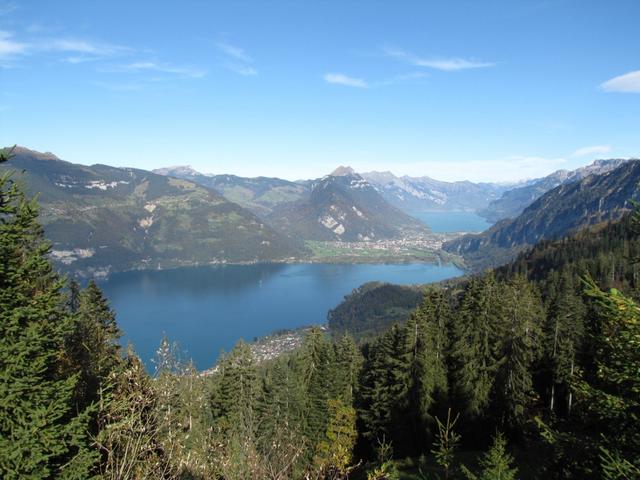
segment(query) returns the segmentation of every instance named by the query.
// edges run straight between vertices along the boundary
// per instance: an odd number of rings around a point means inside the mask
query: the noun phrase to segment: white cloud
[[[238,64],[225,64],[223,67],[233,72],[243,76],[253,76],[258,74],[257,70],[251,66]]]
[[[640,93],[640,70],[636,70],[613,78],[600,85],[602,89],[607,92],[636,93]]]
[[[570,155],[573,157],[579,157],[597,154],[605,154],[611,151],[611,145],[595,145],[593,146],[588,146],[580,148],[575,151]]]
[[[366,82],[362,79],[351,77],[343,74],[337,73],[328,73],[324,75],[324,79],[327,83],[359,88],[367,88],[368,86]]]
[[[139,91],[143,89],[142,85],[138,84],[127,84],[104,82],[97,81],[92,83],[92,85],[114,92],[126,92]]]
[[[226,55],[242,62],[249,63],[253,62],[252,58],[241,48],[224,42],[219,42],[215,45],[220,51]]]
[[[89,54],[99,56],[108,56],[131,51],[131,49],[123,46],[90,41],[81,39],[64,38],[46,40],[36,45],[39,49],[71,53]]]
[[[245,52],[245,50],[240,47],[224,42],[217,42],[215,45],[224,58],[224,62],[220,65],[226,69],[243,76],[253,76],[259,74],[253,65],[253,58]]]
[[[416,55],[397,48],[385,47],[383,50],[384,54],[388,56],[412,65],[422,67],[445,71],[456,71],[491,67],[495,66],[495,63],[472,60],[461,58],[422,58]]]
[[[205,76],[206,72],[200,69],[192,67],[177,66],[165,63],[160,63],[148,61],[141,61],[117,66],[115,70],[131,72],[154,72],[171,74],[184,77],[193,78],[201,78]]]
[[[12,38],[13,36],[10,32],[0,31],[0,59],[4,59],[20,55],[26,54],[29,49],[29,44],[23,42],[17,41]]]

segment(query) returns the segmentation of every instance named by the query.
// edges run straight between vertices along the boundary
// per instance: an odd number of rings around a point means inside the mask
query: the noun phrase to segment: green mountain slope
[[[23,183],[30,194],[39,196],[42,220],[47,236],[53,243],[52,258],[64,269],[92,275],[137,268],[161,268],[202,263],[247,262],[280,260],[300,254],[299,246],[273,230],[256,216],[213,191],[189,181],[161,176],[147,171],[102,165],[84,166],[63,161],[51,154],[44,154],[17,147],[14,157],[1,168],[23,171],[14,175],[15,180]]]
[[[518,253],[542,240],[557,239],[588,226],[619,218],[629,210],[629,200],[638,199],[638,183],[640,179],[640,161],[627,161],[617,168],[605,174],[588,176],[581,180],[556,187],[535,201],[516,218],[501,221],[483,233],[464,236],[446,243],[443,248],[450,252],[462,255],[470,267],[480,269],[502,264],[514,258]]]

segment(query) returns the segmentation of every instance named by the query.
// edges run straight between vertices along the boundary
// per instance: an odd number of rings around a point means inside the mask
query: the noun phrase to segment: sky
[[[350,165],[358,171],[389,170],[398,175],[429,176],[438,179],[506,182],[542,176],[561,168],[572,169],[602,158],[640,157],[640,0],[477,1],[274,0],[148,1],[0,0],[0,145],[23,145],[79,164],[100,163],[149,169],[173,165],[190,165],[202,172],[299,179],[320,177],[340,165]]]

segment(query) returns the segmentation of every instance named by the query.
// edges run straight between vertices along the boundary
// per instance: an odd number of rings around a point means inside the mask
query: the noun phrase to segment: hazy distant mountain
[[[282,204],[297,201],[309,194],[310,190],[301,184],[276,178],[264,177],[246,178],[233,175],[211,175],[199,173],[189,166],[177,166],[153,170],[153,172],[162,175],[189,180],[206,187],[215,189],[230,201],[234,202],[260,216],[265,216],[271,213],[275,207]]]
[[[596,160],[592,164],[572,171],[564,170],[559,170],[543,178],[531,181],[524,185],[504,192],[500,198],[493,201],[485,208],[478,211],[480,215],[493,222],[507,218],[515,218],[527,207],[543,194],[560,185],[578,180],[592,174],[601,174],[614,169],[621,165],[625,160],[621,159],[612,159],[608,160]]]
[[[24,174],[16,173],[14,178],[24,183],[30,194],[39,194],[41,217],[46,235],[53,243],[52,258],[67,269],[94,272],[114,271],[136,268],[151,268],[217,262],[248,262],[281,259],[299,254],[299,247],[290,240],[272,229],[256,216],[213,191],[189,181],[166,177],[142,170],[112,167],[104,165],[83,166],[63,161],[52,155],[17,147],[14,157],[1,169],[24,170]]]
[[[396,238],[428,232],[425,225],[388,203],[375,187],[348,167],[340,167],[329,175],[307,184],[311,190],[308,197],[293,203],[280,205],[267,219],[278,229],[283,232],[289,232],[298,237],[308,240],[325,240],[354,241]]]
[[[606,173],[589,175],[579,180],[561,185],[544,194],[523,211],[517,218],[502,220],[483,233],[463,236],[444,245],[445,250],[463,255],[468,264],[477,269],[501,264],[511,259],[522,250],[544,239],[557,239],[585,227],[621,217],[625,212],[629,211],[629,201],[639,199],[640,160],[629,160],[620,164],[617,168]]]
[[[377,172],[373,171],[361,174],[367,181],[376,187],[388,202],[406,212],[447,211],[475,211],[485,207],[513,185],[486,183],[473,183],[469,181],[446,182],[435,180],[429,177],[411,177],[407,176],[399,177],[390,172]]]

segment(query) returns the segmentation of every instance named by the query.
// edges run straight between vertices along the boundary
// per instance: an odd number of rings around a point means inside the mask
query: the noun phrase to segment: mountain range
[[[374,171],[360,174],[370,183],[375,186],[388,202],[406,212],[459,211],[474,211],[486,207],[493,201],[498,199],[504,192],[513,187],[513,184],[488,183],[475,183],[468,181],[447,182],[436,180],[426,176],[421,177],[397,176],[390,172],[378,172]]]
[[[23,183],[30,195],[39,195],[45,232],[52,243],[52,257],[65,270],[93,275],[139,268],[161,268],[208,263],[280,262],[309,260],[313,254],[313,242],[368,242],[427,238],[429,228],[408,213],[429,210],[451,211],[468,210],[485,205],[480,211],[485,217],[502,219],[485,232],[454,239],[443,246],[447,252],[463,256],[468,266],[476,269],[503,263],[540,240],[558,238],[583,227],[616,218],[629,209],[627,200],[637,198],[636,185],[640,178],[640,161],[602,160],[573,171],[562,171],[510,188],[499,184],[463,182],[440,182],[427,177],[397,177],[389,172],[357,173],[349,167],[340,167],[322,178],[295,182],[269,177],[245,178],[232,175],[212,175],[199,173],[190,167],[170,167],[153,171],[97,165],[86,166],[65,162],[54,155],[17,147],[12,159],[0,168],[22,171],[13,175],[15,180]]]
[[[214,191],[190,181],[163,176],[142,170],[101,165],[85,166],[66,162],[49,153],[41,153],[18,147],[10,161],[2,165],[2,170],[18,170],[13,175],[14,180],[23,184],[29,195],[38,195],[41,206],[41,218],[47,238],[52,242],[52,257],[62,269],[94,275],[137,268],[155,268],[204,263],[283,261],[304,254],[302,245],[277,232],[257,216]]]
[[[630,202],[640,198],[638,187],[640,180],[640,160],[629,160],[621,163],[615,169],[599,174],[592,174],[578,180],[560,185],[545,193],[532,203],[517,218],[501,220],[485,232],[467,235],[444,244],[443,248],[449,252],[462,255],[469,266],[477,270],[506,263],[522,251],[542,240],[551,240],[561,238],[583,228],[619,218],[631,208]]]

